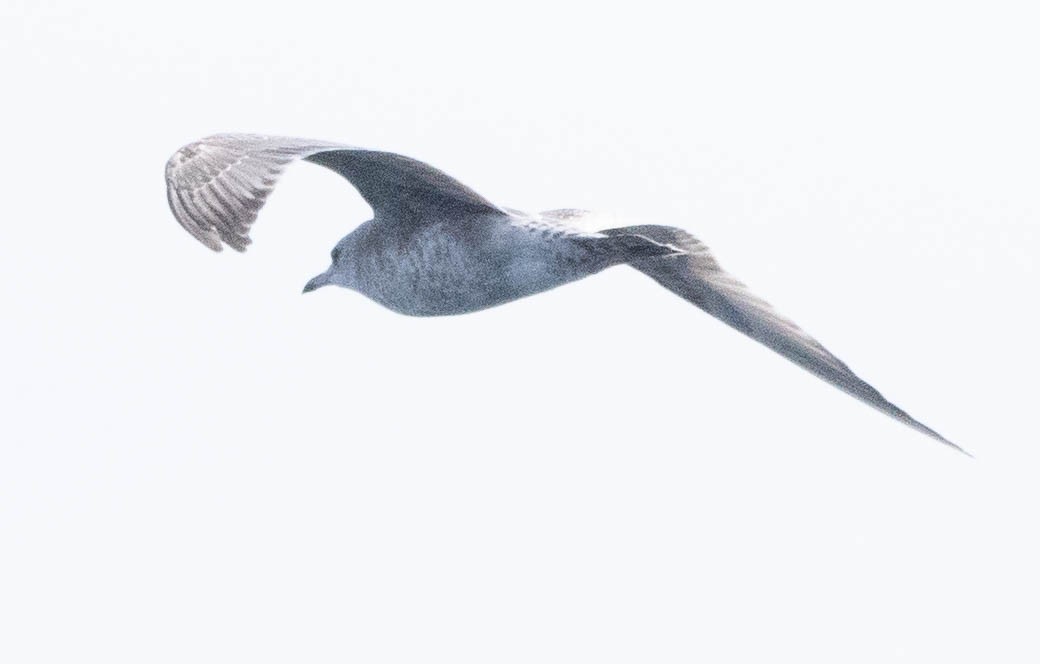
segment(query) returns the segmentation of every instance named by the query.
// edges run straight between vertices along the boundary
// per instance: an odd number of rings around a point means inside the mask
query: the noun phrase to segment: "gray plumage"
[[[721,269],[704,244],[680,228],[654,225],[624,226],[591,230],[586,228],[597,216],[577,209],[528,214],[497,206],[459,182],[427,164],[398,154],[321,141],[257,135],[223,134],[202,139],[178,150],[166,164],[167,198],[176,219],[196,240],[219,252],[225,244],[243,252],[249,243],[249,229],[283,171],[292,162],[301,158],[333,170],[348,179],[374,211],[374,217],[343,238],[332,251],[332,266],[306,284],[304,293],[329,284],[352,289],[397,312],[417,316],[462,314],[501,304],[589,276],[614,265],[627,264],[708,313],[840,389],[913,428],[959,450],[963,450],[895,406],[816,341]]]

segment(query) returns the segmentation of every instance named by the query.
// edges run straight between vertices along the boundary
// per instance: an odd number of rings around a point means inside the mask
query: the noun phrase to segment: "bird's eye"
[[[337,247],[332,250],[331,255],[333,262],[337,261],[340,254],[340,248]]]

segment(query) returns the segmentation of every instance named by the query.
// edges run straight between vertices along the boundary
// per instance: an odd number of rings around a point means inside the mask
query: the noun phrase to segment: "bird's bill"
[[[327,272],[319,275],[311,279],[304,287],[302,292],[307,293],[329,284],[330,280]]]

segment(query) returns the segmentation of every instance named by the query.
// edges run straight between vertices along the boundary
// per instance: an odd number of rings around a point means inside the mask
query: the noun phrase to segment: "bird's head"
[[[326,271],[314,277],[304,286],[303,293],[307,293],[327,285],[338,285],[344,287],[350,287],[351,276],[354,268],[354,262],[352,258],[354,251],[353,237],[347,236],[340,241],[333,249],[331,253],[332,263]]]

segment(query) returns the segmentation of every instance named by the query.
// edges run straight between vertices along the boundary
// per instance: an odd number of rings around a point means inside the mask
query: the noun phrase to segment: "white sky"
[[[4,310],[0,432],[0,661],[9,662],[822,662],[1038,662],[1039,579],[1036,319],[1040,154],[1037,17],[1030,4],[909,2],[864,4],[857,12],[831,3],[721,3],[684,9],[644,2],[630,10],[523,3],[504,8],[384,3],[239,3],[7,3],[0,26],[4,137],[0,304]],[[180,229],[166,208],[162,165],[179,145],[216,131],[256,131],[331,139],[406,153],[442,168],[498,203],[527,210],[587,206],[685,227],[711,244],[722,263],[913,415],[978,455],[974,462],[880,415],[721,325],[636,272],[617,269],[530,299],[459,318],[407,319],[342,289],[300,296],[303,283],[326,267],[331,246],[370,212],[338,176],[305,163],[291,169],[259,219],[250,253],[213,255]]]

